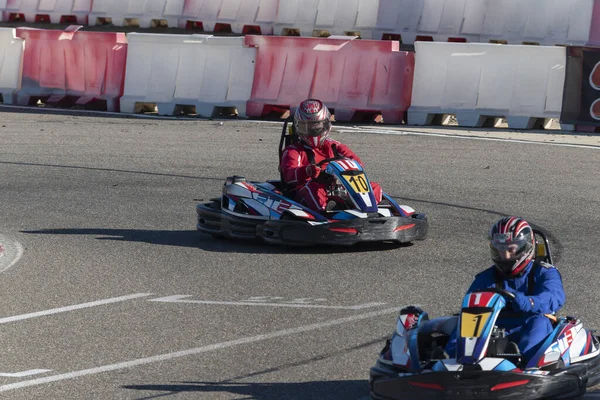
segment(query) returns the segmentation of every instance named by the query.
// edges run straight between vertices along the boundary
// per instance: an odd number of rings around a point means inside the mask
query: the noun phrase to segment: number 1
[[[477,337],[478,335],[479,327],[482,317],[482,315],[477,315],[474,317],[474,321],[476,322],[474,330],[474,337]]]

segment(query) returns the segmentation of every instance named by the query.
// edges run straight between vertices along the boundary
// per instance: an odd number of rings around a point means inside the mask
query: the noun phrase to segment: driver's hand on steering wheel
[[[511,300],[511,304],[514,311],[521,312],[528,312],[532,311],[533,305],[533,301],[529,297],[522,293],[513,291],[514,290],[507,290],[513,294],[514,294],[515,298]]]
[[[311,178],[315,178],[320,175],[321,169],[321,168],[315,165],[308,165],[305,170],[307,176]]]

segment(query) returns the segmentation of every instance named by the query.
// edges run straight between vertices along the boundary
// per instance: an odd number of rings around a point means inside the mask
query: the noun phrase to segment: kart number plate
[[[355,192],[364,194],[369,192],[369,185],[363,173],[356,175],[342,175],[347,182],[348,182]]]
[[[461,337],[480,337],[486,326],[487,321],[491,315],[491,312],[486,312],[477,314],[465,312],[461,313]]]

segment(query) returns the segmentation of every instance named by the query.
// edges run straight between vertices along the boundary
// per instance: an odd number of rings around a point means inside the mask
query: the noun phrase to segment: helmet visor
[[[533,246],[530,235],[515,240],[510,240],[508,241],[496,238],[491,240],[490,244],[492,259],[496,262],[515,262],[520,260],[524,254],[528,254],[532,249]]]
[[[319,137],[330,130],[331,124],[329,120],[323,121],[297,121],[296,129],[297,129],[299,135],[309,137]]]

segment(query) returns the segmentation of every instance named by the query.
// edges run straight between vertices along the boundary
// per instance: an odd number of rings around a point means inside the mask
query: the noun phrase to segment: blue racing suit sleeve
[[[479,290],[486,289],[495,286],[495,280],[493,275],[493,271],[490,269],[488,269],[478,274],[477,274],[474,280],[467,291],[469,293]]]
[[[565,304],[566,298],[560,273],[555,267],[547,264],[542,264],[537,267],[524,276],[505,280],[502,283],[504,289],[514,293],[517,297],[518,311],[527,312],[537,314],[549,314],[557,312]],[[492,267],[477,275],[466,293],[496,286],[496,282]],[[534,274],[534,285],[533,290],[529,293],[528,287],[529,274]]]
[[[566,300],[566,296],[564,290],[560,273],[555,267],[541,267],[539,272],[536,274],[533,295],[527,297],[534,303],[529,311],[538,314],[549,314],[558,311],[564,304]]]

